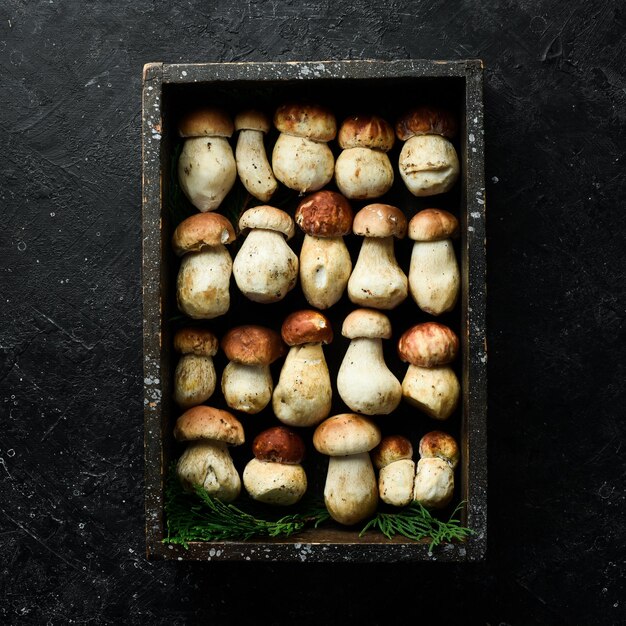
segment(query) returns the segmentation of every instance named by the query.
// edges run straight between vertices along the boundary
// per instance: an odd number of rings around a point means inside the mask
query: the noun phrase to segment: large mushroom
[[[283,423],[289,426],[304,427],[317,425],[329,415],[332,402],[332,389],[329,371],[323,349],[323,344],[329,344],[333,338],[333,332],[330,322],[322,313],[312,310],[302,310],[290,314],[283,322],[281,332],[283,340],[290,348],[281,370],[278,383],[272,397],[272,405],[275,416]]]
[[[379,444],[381,437],[380,429],[373,421],[363,416],[348,413],[336,415],[327,419],[317,426],[313,436],[313,445],[317,451],[330,457],[324,489],[324,499],[327,510],[333,519],[342,525],[352,525],[372,515],[376,510],[378,503],[378,490],[376,477],[369,452]]]
[[[394,308],[406,299],[408,292],[408,279],[396,260],[394,248],[394,238],[402,239],[406,235],[407,221],[402,211],[396,207],[385,204],[376,203],[367,205],[357,212],[353,222],[353,234],[363,236],[361,248],[354,268],[348,282],[347,290],[349,298],[352,302],[361,306],[389,310]]]
[[[435,316],[451,311],[457,303],[460,289],[460,272],[452,240],[458,237],[459,227],[457,217],[445,210],[431,208],[420,211],[410,220],[408,228],[408,237],[414,241],[412,251],[408,279],[411,296],[421,310]]]
[[[460,168],[456,149],[449,139],[455,136],[457,128],[455,117],[448,111],[425,105],[412,109],[399,118],[396,124],[396,134],[399,140],[405,141],[399,156],[399,172],[408,190],[414,195],[420,197],[444,193],[450,190],[458,179]]]
[[[189,408],[201,404],[211,397],[215,389],[216,383],[216,374],[213,360],[218,348],[218,339],[213,333],[205,329],[188,327],[178,330],[174,336],[174,349],[181,355],[176,366],[174,378],[174,400],[181,408]]]
[[[335,115],[327,108],[317,104],[305,103],[285,103],[276,110],[274,116],[274,125],[280,133],[274,146],[272,154],[272,166],[275,177],[289,188],[304,193],[319,190],[332,180],[334,169],[334,156],[328,144],[337,134]]]
[[[413,499],[415,471],[415,464],[412,459],[413,453],[413,448],[410,440],[401,435],[388,435],[383,437],[377,447],[372,450],[371,457],[375,467],[379,471],[378,480],[379,496],[382,501],[392,506],[400,507],[407,506]]]
[[[195,486],[201,486],[212,496],[224,502],[231,502],[237,498],[241,489],[241,481],[227,446],[237,446],[243,444],[245,439],[242,425],[230,412],[202,405],[189,409],[178,417],[174,430],[175,439],[180,442],[189,442],[185,450],[177,462],[177,474],[184,488],[191,492]]]
[[[335,191],[321,190],[308,196],[298,205],[295,214],[295,221],[305,234],[301,248],[299,261],[300,271],[300,283],[307,302],[313,307],[324,310],[336,303],[343,295],[352,270],[352,261],[343,237],[352,231],[353,211],[347,199]]]
[[[172,243],[175,253],[182,258],[177,278],[177,300],[179,309],[190,317],[196,319],[210,319],[226,314],[230,305],[230,281],[233,265],[231,256],[225,245],[235,240],[236,236],[233,227],[227,218],[217,213],[201,213],[191,216],[180,223],[173,234]]]
[[[223,395],[228,406],[232,409],[249,414],[256,414],[265,408],[271,399],[273,387],[270,365],[277,359],[285,354],[286,350],[279,333],[269,328],[256,325],[243,325],[231,329],[222,338],[221,347],[229,361],[223,371],[221,384]]]
[[[237,175],[236,163],[229,140],[234,130],[230,116],[219,108],[201,108],[186,115],[179,123],[179,134],[184,140],[178,163],[178,178],[183,192],[193,205],[202,212],[216,210],[234,185]]]
[[[246,110],[237,114],[235,118],[235,130],[239,132],[235,152],[236,165],[240,180],[248,192],[253,196],[263,202],[267,202],[277,189],[278,185],[271,168],[264,145],[264,135],[270,131],[270,120],[265,113],[255,110]]]
[[[395,140],[394,129],[387,121],[377,115],[355,115],[344,119],[339,131],[338,142],[342,150],[335,163],[335,181],[342,194],[351,199],[369,199],[381,197],[392,187],[394,180],[393,168],[387,154],[393,147]]]
[[[265,430],[258,434],[253,441],[252,450],[254,458],[250,460],[244,469],[243,476],[243,483],[246,490],[252,499],[268,504],[274,505],[287,506],[297,503],[305,494],[307,487],[307,479],[305,471],[301,464],[305,451],[303,439],[295,432],[283,426],[276,426]]]
[[[341,334],[351,340],[338,372],[337,379],[337,389],[340,396],[347,406],[353,411],[367,415],[386,415],[396,409],[402,398],[402,385],[385,363],[382,340],[392,338],[392,328],[389,318],[382,312],[370,309],[357,309],[349,314],[344,320]]]
[[[398,342],[398,354],[402,361],[408,362],[409,366],[402,382],[402,395],[406,401],[434,419],[446,421],[457,407],[460,394],[460,384],[456,374],[450,365],[456,358],[459,347],[459,340],[456,334],[448,327],[437,322],[426,322],[413,326],[403,333]]]
[[[283,299],[288,292],[296,286],[299,263],[297,256],[286,242],[296,233],[293,219],[285,212],[269,205],[262,205],[246,210],[241,216],[239,222],[240,233],[248,232],[245,239],[234,260],[233,267],[233,275],[240,291],[250,300],[261,303],[272,303]]]

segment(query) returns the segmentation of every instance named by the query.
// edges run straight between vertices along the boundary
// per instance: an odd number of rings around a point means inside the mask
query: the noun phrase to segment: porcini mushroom
[[[231,329],[222,337],[221,346],[229,362],[223,370],[221,385],[225,401],[230,408],[249,414],[256,414],[265,408],[271,399],[273,387],[270,365],[287,351],[278,332],[271,329],[256,325],[243,325]]]
[[[443,420],[447,419],[457,407],[460,394],[460,384],[456,374],[450,365],[455,360],[459,346],[458,337],[450,328],[437,322],[425,322],[411,327],[403,333],[398,342],[398,354],[402,361],[408,362],[409,366],[402,382],[402,395],[406,401],[434,419]]]
[[[410,440],[401,435],[389,435],[382,438],[379,444],[371,451],[371,457],[375,468],[379,471],[378,480],[379,495],[381,500],[387,504],[398,507],[407,506],[413,499],[415,472],[415,464],[412,459],[413,453],[413,448]]]
[[[236,499],[241,489],[241,481],[227,446],[235,446],[243,444],[245,439],[242,425],[231,413],[211,407],[200,405],[187,410],[178,418],[174,430],[175,439],[180,442],[189,442],[185,450],[177,462],[177,474],[184,488],[191,492],[195,485],[201,486],[212,496],[224,502],[230,502]]]
[[[274,176],[286,186],[302,193],[319,190],[332,180],[334,169],[334,156],[327,143],[336,137],[336,119],[331,111],[321,105],[306,103],[288,103],[278,107],[274,115],[274,125],[280,133],[274,146],[272,154],[272,165]]]
[[[270,131],[270,120],[263,112],[254,110],[247,110],[235,115],[235,130],[239,132],[235,150],[235,155],[237,170],[241,182],[251,195],[263,202],[267,202],[277,189],[278,184],[271,168],[266,152],[264,142],[264,135]]]
[[[440,431],[432,431],[423,436],[419,445],[420,460],[418,462],[414,485],[413,498],[426,508],[433,509],[443,508],[449,504],[454,492],[454,471],[459,459],[459,452],[457,443],[452,436]]]
[[[421,310],[435,316],[452,310],[457,302],[460,289],[460,272],[452,240],[458,236],[459,226],[457,218],[448,211],[430,208],[418,212],[409,222],[408,237],[414,241],[412,251],[408,279],[411,296]]]
[[[324,490],[324,499],[327,510],[333,519],[342,525],[352,525],[366,518],[374,513],[378,504],[378,490],[376,478],[369,452],[380,442],[381,434],[377,425],[367,417],[348,413],[330,417],[317,426],[313,436],[313,444],[317,452],[330,456]]]
[[[290,426],[305,427],[316,425],[326,418],[331,413],[332,389],[329,371],[323,350],[323,345],[332,342],[333,332],[330,322],[322,313],[312,310],[302,310],[290,314],[284,321],[281,328],[282,339],[290,348],[281,370],[278,383],[272,397],[272,405],[275,416],[283,423]]]
[[[396,122],[396,134],[399,140],[405,141],[399,156],[399,170],[401,177],[409,191],[414,195],[420,197],[444,193],[450,190],[458,178],[460,170],[459,162],[455,147],[449,140],[456,134],[456,120],[450,112],[430,106],[419,106],[407,112]]]
[[[385,415],[391,413],[400,403],[402,396],[401,383],[386,365],[383,350],[382,339],[390,339],[392,335],[391,324],[388,317],[379,311],[368,309],[357,309],[349,314],[344,320],[341,334],[351,340],[338,372],[337,379],[337,389],[340,396],[347,406],[353,411],[367,415]]]
[[[179,124],[179,134],[184,140],[178,163],[178,177],[182,190],[191,203],[202,212],[216,210],[234,185],[237,175],[236,163],[229,140],[233,133],[233,122],[228,114],[218,108],[203,108],[194,111],[184,117]]]
[[[301,437],[293,431],[283,426],[276,426],[265,430],[258,434],[253,441],[252,450],[254,458],[249,461],[244,469],[243,476],[243,483],[246,490],[252,499],[265,503],[274,505],[287,506],[294,504],[302,498],[307,488],[307,479],[305,471],[301,464],[305,451],[304,443]]]
[[[285,212],[277,208],[265,205],[261,205],[247,210],[240,217],[239,228],[242,233],[248,231],[244,242],[236,256],[233,265],[233,275],[240,291],[250,300],[261,303],[271,303],[283,299],[288,292],[296,286],[299,262],[297,256],[286,242],[294,236],[295,230],[293,219]]]
[[[182,258],[177,278],[177,299],[179,310],[191,317],[197,319],[211,319],[227,313],[230,305],[230,281],[233,265],[232,258],[224,245],[233,242],[236,236],[234,229],[227,218],[217,213],[202,213],[191,216],[180,223],[173,234],[172,243],[175,253]]]
[[[324,310],[336,303],[343,295],[352,270],[352,261],[343,237],[352,231],[353,210],[345,197],[334,191],[322,190],[307,196],[298,206],[295,213],[295,222],[305,233],[300,253],[299,264],[300,283],[307,302],[313,307]]]
[[[216,383],[216,376],[213,358],[218,348],[218,339],[213,333],[205,329],[197,328],[182,328],[174,334],[174,350],[181,354],[176,367],[174,377],[174,400],[181,408],[189,408],[201,404],[211,397],[215,389]]]
[[[393,168],[387,154],[393,146],[395,141],[394,129],[387,121],[377,115],[354,115],[344,120],[339,131],[338,142],[342,150],[335,163],[335,181],[342,194],[351,199],[369,199],[381,197],[392,187],[394,180]]]
[[[367,205],[357,212],[353,222],[353,233],[364,237],[356,263],[348,282],[347,290],[349,298],[353,303],[363,306],[389,310],[394,308],[406,299],[408,292],[408,279],[396,260],[394,248],[394,237],[401,239],[406,235],[407,222],[403,212],[395,206],[376,203]]]

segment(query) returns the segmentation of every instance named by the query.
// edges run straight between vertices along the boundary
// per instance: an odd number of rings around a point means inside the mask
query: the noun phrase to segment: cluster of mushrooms
[[[186,116],[178,126],[183,145],[178,164],[180,187],[198,212],[177,225],[171,243],[180,263],[175,287],[178,309],[192,320],[213,320],[229,313],[233,284],[252,303],[263,305],[280,302],[299,284],[310,308],[293,311],[281,320],[280,330],[257,324],[236,325],[219,338],[208,328],[188,325],[174,334],[174,347],[179,356],[174,377],[174,401],[181,410],[173,434],[185,447],[176,468],[184,488],[200,485],[226,503],[238,498],[243,487],[252,499],[271,505],[293,505],[307,492],[307,477],[302,462],[306,452],[305,433],[312,433],[312,447],[329,458],[323,498],[333,520],[351,526],[373,514],[380,502],[400,508],[415,500],[432,509],[447,507],[452,497],[459,450],[453,437],[436,429],[420,438],[416,465],[410,440],[401,435],[383,436],[375,418],[393,413],[403,401],[430,418],[445,421],[456,411],[461,389],[453,364],[459,353],[459,339],[452,329],[437,320],[411,324],[395,342],[399,359],[408,365],[402,381],[386,365],[382,342],[394,339],[388,313],[410,297],[421,311],[435,317],[451,312],[458,303],[461,276],[453,242],[460,232],[455,215],[440,208],[423,208],[408,221],[402,209],[380,201],[394,184],[394,168],[388,156],[396,140],[403,142],[397,165],[403,182],[414,197],[431,196],[449,191],[458,179],[459,161],[453,144],[456,122],[448,112],[423,105],[404,114],[393,127],[378,115],[357,115],[346,118],[338,130],[334,114],[318,104],[285,104],[275,111],[273,122],[278,134],[270,157],[263,139],[271,129],[270,119],[259,111],[247,110],[232,118],[220,109],[206,108]],[[335,338],[327,312],[345,296],[356,307],[342,320],[341,335],[350,341],[335,378],[337,392],[349,412],[332,415],[333,384],[323,348]],[[252,455],[240,477],[228,448],[245,443],[244,426],[235,414],[253,415],[270,408],[278,423],[260,432],[252,443]],[[218,209],[238,178],[259,204],[243,211],[235,227]],[[269,203],[281,183],[302,196],[293,215]],[[213,357],[221,350],[227,362],[218,380],[227,410],[207,405],[219,385]],[[397,263],[395,244],[407,235],[413,244],[407,272]],[[345,241],[347,235],[363,238],[354,265]],[[303,242],[298,254],[289,243],[300,228]],[[336,139],[341,150],[336,159],[328,143]],[[280,363],[279,379],[273,380],[271,366]],[[239,239],[239,247],[232,257],[228,246]],[[355,213],[351,201],[366,201]],[[323,188],[334,180],[338,191]],[[238,132],[234,151],[229,139]]]

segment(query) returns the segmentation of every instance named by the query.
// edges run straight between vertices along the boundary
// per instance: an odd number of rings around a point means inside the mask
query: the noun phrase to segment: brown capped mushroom
[[[241,232],[248,231],[245,239],[235,258],[233,265],[233,275],[240,291],[250,300],[261,303],[270,303],[280,301],[297,284],[299,259],[286,242],[294,236],[295,230],[293,219],[284,211],[268,205],[261,205],[247,210],[240,216],[239,227]]]
[[[354,115],[344,120],[339,131],[338,142],[342,150],[335,163],[335,182],[344,196],[351,199],[369,199],[381,197],[392,187],[394,180],[393,168],[387,154],[391,149],[395,141],[394,129],[385,119],[375,115]]]
[[[455,372],[450,365],[456,358],[459,346],[458,336],[448,327],[436,322],[425,322],[414,326],[405,331],[398,341],[398,353],[402,361],[410,363],[402,383],[402,395],[406,401],[434,419],[443,420],[447,419],[457,407],[460,395],[460,384]]]
[[[215,389],[216,383],[216,375],[212,356],[216,354],[218,347],[218,339],[213,333],[207,330],[198,328],[184,328],[177,331],[174,337],[174,350],[181,354],[176,366],[174,378],[174,400],[181,408],[189,408],[201,404],[211,397]]]
[[[432,431],[423,436],[419,445],[420,460],[418,462],[414,485],[413,498],[425,507],[431,509],[443,508],[448,505],[452,498],[454,490],[454,471],[459,459],[459,448],[453,437],[440,431]]]
[[[226,314],[230,305],[230,279],[233,265],[231,256],[225,245],[235,240],[235,231],[227,218],[217,213],[195,214],[181,222],[175,230],[172,241],[173,249],[178,256],[182,256],[177,278],[177,300],[179,309],[193,319],[210,319]]]
[[[446,192],[451,189],[458,178],[460,170],[458,157],[454,145],[448,140],[456,134],[456,121],[450,112],[428,106],[420,106],[409,111],[400,118],[396,125],[396,134],[399,140],[405,141],[399,156],[399,169],[401,177],[409,191],[416,196],[429,196]]]
[[[275,416],[283,423],[290,426],[305,427],[316,425],[328,416],[331,409],[332,389],[329,371],[322,346],[331,342],[333,338],[333,331],[329,320],[322,313],[312,310],[302,310],[290,314],[283,322],[281,332],[283,340],[290,348],[281,370],[278,383],[272,397],[272,405]]]
[[[348,413],[336,415],[327,419],[317,426],[313,436],[313,444],[317,452],[330,456],[324,490],[324,499],[327,510],[333,519],[342,525],[352,525],[372,515],[376,510],[378,502],[378,490],[376,478],[369,452],[379,444],[381,436],[378,426],[367,417]]]
[[[260,432],[254,440],[252,448],[254,458],[250,460],[244,469],[243,476],[243,484],[250,497],[257,501],[273,505],[288,506],[296,503],[303,497],[307,488],[307,479],[305,471],[301,464],[305,451],[304,443],[301,437],[293,431],[283,426],[276,426]]]
[[[451,311],[457,303],[460,289],[460,272],[454,249],[452,240],[458,236],[459,226],[457,218],[445,210],[431,208],[420,211],[409,221],[408,236],[414,241],[412,251],[408,280],[411,295],[420,309],[434,316]]]
[[[241,490],[241,480],[232,460],[228,447],[243,444],[245,439],[242,425],[230,412],[202,405],[189,409],[178,417],[174,430],[174,436],[177,441],[189,443],[177,463],[177,474],[184,488],[191,492],[196,485],[202,487],[212,496],[224,502],[230,502],[236,499]]]
[[[391,205],[375,203],[363,207],[356,215],[353,222],[353,234],[364,236],[357,261],[348,282],[347,290],[349,298],[352,302],[361,306],[389,310],[394,308],[406,299],[408,292],[408,280],[396,260],[394,248],[394,237],[401,239],[406,235],[407,221],[401,210]]]
[[[343,237],[352,231],[353,211],[347,199],[337,192],[322,190],[308,196],[298,205],[295,214],[295,222],[305,233],[300,253],[300,283],[307,302],[313,307],[324,310],[336,303],[343,295],[352,270],[351,258]]]
[[[192,204],[202,212],[211,211],[217,209],[234,184],[237,176],[236,163],[229,140],[233,132],[233,122],[228,114],[218,108],[203,108],[194,111],[185,116],[179,124],[179,134],[184,140],[178,164],[178,177],[182,190]]]
[[[235,115],[235,130],[239,132],[235,152],[235,156],[238,174],[243,185],[251,195],[263,202],[267,202],[277,189],[278,185],[272,170],[265,150],[264,137],[270,130],[270,120],[263,112],[255,110],[247,110]]]
[[[342,326],[342,335],[351,340],[338,372],[337,379],[337,389],[340,396],[347,406],[353,411],[367,415],[386,415],[396,409],[402,398],[402,388],[400,382],[387,366],[384,359],[382,339],[390,339],[392,335],[391,324],[388,317],[379,311],[368,309],[357,309],[349,314],[345,319]]]
[[[244,325],[229,330],[222,339],[221,346],[229,362],[224,369],[221,383],[223,395],[229,408],[249,414],[256,414],[265,408],[271,399],[273,387],[270,365],[277,359],[285,354],[286,350],[279,334],[274,330],[256,325]]]
[[[320,105],[307,103],[287,103],[277,108],[274,117],[274,125],[280,133],[272,151],[272,166],[275,177],[289,188],[304,193],[319,190],[332,180],[334,169],[334,156],[327,143],[336,137],[336,120],[334,114],[328,109]]]
[[[410,440],[401,435],[389,435],[382,438],[377,447],[372,450],[371,455],[375,468],[379,470],[378,484],[380,499],[387,504],[399,507],[407,506],[413,499],[415,471],[415,464],[412,459],[413,453],[413,448]]]

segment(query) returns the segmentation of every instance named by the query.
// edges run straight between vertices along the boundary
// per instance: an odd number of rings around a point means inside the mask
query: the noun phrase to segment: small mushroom
[[[450,112],[428,106],[421,106],[409,111],[399,119],[396,125],[396,134],[399,140],[405,141],[399,156],[399,169],[401,177],[409,191],[414,195],[420,197],[444,193],[450,190],[458,179],[460,169],[458,157],[454,145],[447,139],[455,136],[457,128],[455,118]]]
[[[368,309],[357,309],[349,314],[345,319],[342,326],[342,335],[351,340],[338,372],[337,379],[337,389],[340,396],[347,406],[353,411],[367,415],[385,415],[391,413],[400,403],[402,396],[401,383],[385,364],[382,339],[390,339],[392,335],[391,324],[388,317],[379,311]]]
[[[396,260],[394,248],[394,237],[401,239],[406,235],[407,221],[401,210],[391,205],[374,203],[367,205],[356,214],[353,223],[353,233],[364,237],[356,264],[349,279],[347,289],[349,298],[352,302],[361,306],[389,310],[394,308],[406,299],[408,292],[408,279]]]
[[[235,117],[235,130],[239,132],[235,152],[235,156],[238,174],[243,185],[251,195],[263,202],[267,202],[277,189],[278,185],[271,168],[266,152],[264,142],[264,135],[270,131],[270,120],[264,113],[254,110],[248,110],[240,113]]]
[[[274,124],[280,133],[274,146],[272,154],[272,166],[274,174],[278,180],[291,189],[304,193],[319,190],[332,180],[334,169],[334,156],[327,143],[335,138],[337,130],[335,116],[330,110],[317,104],[301,103],[288,103],[281,106],[275,111]]]
[[[336,415],[327,419],[317,426],[313,436],[313,444],[317,452],[330,456],[324,490],[324,499],[327,510],[333,519],[342,525],[352,525],[372,515],[376,510],[378,503],[378,491],[377,482],[369,451],[379,444],[381,436],[378,426],[367,417],[348,413]]]
[[[322,313],[312,310],[302,310],[290,314],[283,322],[281,332],[283,340],[290,348],[281,370],[278,383],[272,397],[272,405],[275,416],[283,423],[290,426],[303,427],[317,425],[330,414],[332,399],[332,389],[329,371],[322,346],[331,342],[333,338],[333,332],[329,321]]]
[[[207,330],[198,328],[183,328],[176,332],[174,338],[174,350],[182,355],[176,366],[174,378],[174,400],[181,408],[189,408],[201,404],[211,397],[215,389],[216,383],[216,376],[213,358],[218,348],[218,339],[213,333]]]
[[[235,258],[233,265],[233,274],[239,290],[252,301],[262,303],[270,303],[280,301],[296,285],[298,273],[298,257],[285,241],[293,237],[295,230],[293,219],[285,212],[277,208],[265,205],[261,205],[247,210],[240,216],[239,227],[241,232],[248,231],[245,240]]]
[[[274,505],[287,506],[297,503],[305,494],[307,487],[307,479],[305,471],[301,464],[305,451],[304,443],[301,437],[293,431],[283,426],[275,426],[263,431],[257,435],[253,442],[252,451],[255,457],[250,460],[244,469],[243,476],[243,483],[246,490],[252,499],[268,504]]]
[[[227,313],[230,305],[230,279],[233,266],[232,259],[225,245],[235,240],[235,231],[227,218],[217,213],[195,214],[181,222],[175,230],[172,241],[173,248],[176,254],[182,257],[177,278],[177,300],[179,309],[193,319],[211,319]]]
[[[183,192],[193,205],[202,212],[212,211],[217,209],[236,181],[237,173],[236,163],[229,140],[234,130],[232,120],[228,114],[218,108],[203,108],[194,111],[183,118],[179,125],[179,135],[185,139],[178,163],[178,178]]]
[[[343,295],[352,271],[352,261],[343,237],[352,231],[353,211],[347,199],[337,192],[322,190],[308,196],[298,206],[295,213],[295,223],[305,232],[300,254],[299,262],[300,270],[300,283],[307,302],[313,307],[324,310],[336,303]]]
[[[458,236],[459,226],[457,218],[445,210],[431,208],[420,211],[409,221],[408,236],[414,241],[412,251],[408,279],[411,296],[421,310],[435,316],[451,311],[457,303],[460,289],[460,272],[452,240]]]
[[[174,430],[174,438],[180,442],[189,442],[185,450],[177,462],[177,474],[185,490],[193,491],[194,486],[201,486],[212,496],[224,502],[231,502],[237,498],[241,489],[241,481],[227,446],[243,445],[245,439],[242,425],[230,412],[202,405],[189,409],[178,417]]]
[[[439,431],[432,431],[423,436],[419,445],[420,460],[418,461],[413,493],[413,499],[429,509],[440,509],[448,505],[452,498],[454,490],[454,471],[459,461],[459,450],[456,441],[449,434]]]
[[[279,334],[271,329],[255,325],[244,325],[229,330],[222,339],[221,346],[229,362],[223,370],[221,385],[223,394],[228,406],[232,409],[249,414],[256,414],[265,408],[272,398],[273,384],[270,368],[271,363],[285,354],[286,350]]]
[[[389,435],[382,438],[381,442],[372,451],[371,455],[375,468],[379,470],[378,484],[380,499],[387,504],[398,507],[407,506],[413,499],[414,481],[416,468],[413,459],[413,448],[409,439],[400,435]]]
[[[339,131],[338,142],[342,150],[335,163],[335,182],[343,195],[351,199],[369,199],[381,197],[392,187],[394,180],[393,168],[387,154],[393,147],[395,140],[394,129],[387,121],[377,115],[354,115],[344,120]]]
[[[398,354],[402,361],[410,363],[402,383],[402,395],[406,401],[434,419],[446,420],[457,407],[460,394],[460,384],[456,374],[450,365],[456,358],[459,346],[458,336],[448,327],[436,322],[425,322],[414,326],[405,331],[398,341]]]

